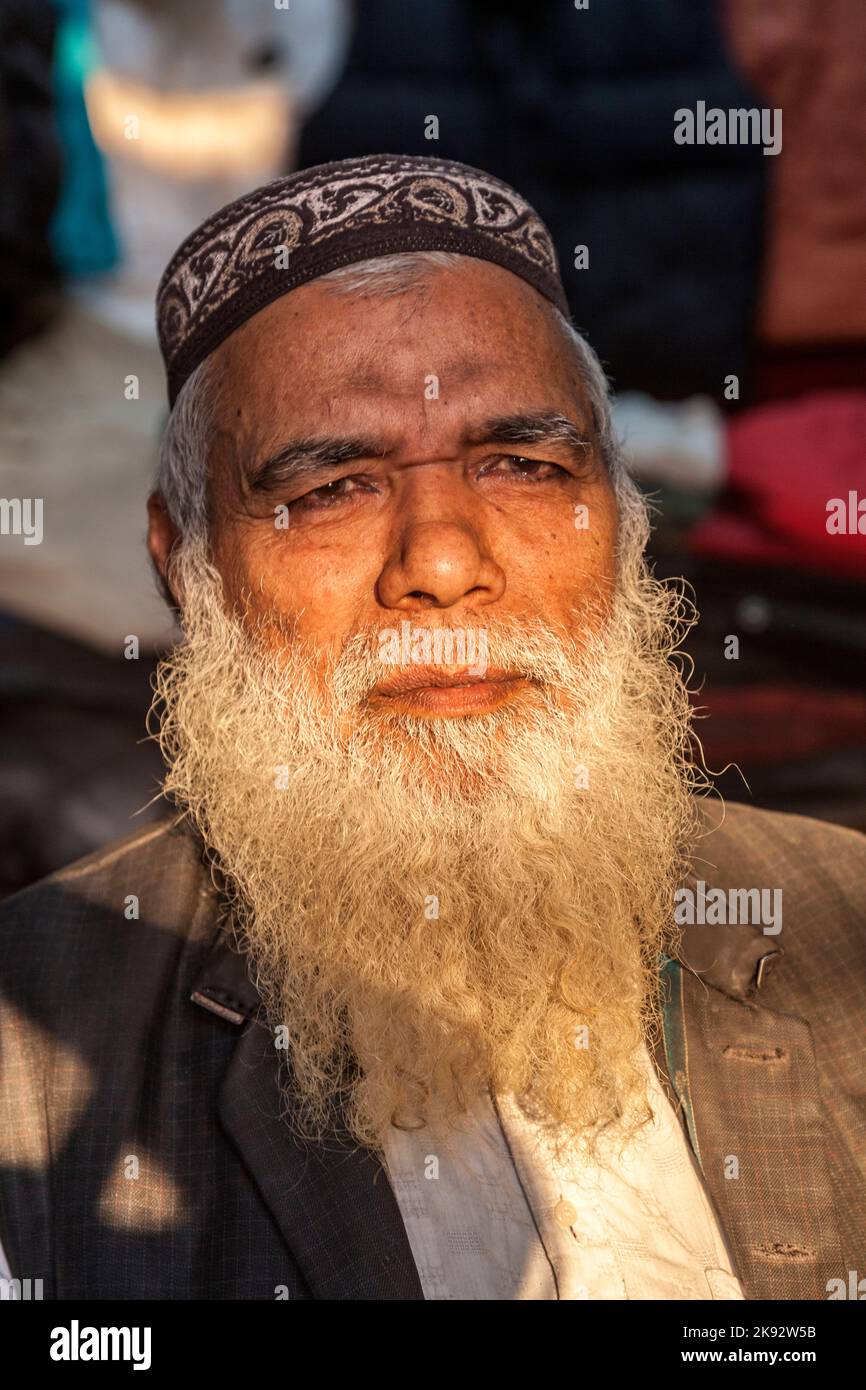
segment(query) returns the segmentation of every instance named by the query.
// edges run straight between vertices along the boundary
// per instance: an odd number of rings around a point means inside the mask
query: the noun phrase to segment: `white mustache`
[[[438,651],[443,652],[442,669],[465,666],[470,675],[482,675],[491,670],[509,672],[540,686],[569,687],[575,684],[575,669],[580,665],[581,653],[575,641],[565,639],[538,617],[524,619],[496,616],[486,621],[483,627],[411,623],[411,640],[392,626],[373,625],[352,635],[345,643],[331,673],[331,684],[338,709],[343,713],[362,703],[387,675],[390,679],[402,672],[410,673],[419,666],[435,667],[436,661],[423,658]],[[453,639],[449,647],[442,634],[462,634],[463,661],[448,659],[460,655],[460,643]],[[395,651],[399,659],[383,661],[383,647]],[[413,651],[421,652],[422,659],[414,660]]]

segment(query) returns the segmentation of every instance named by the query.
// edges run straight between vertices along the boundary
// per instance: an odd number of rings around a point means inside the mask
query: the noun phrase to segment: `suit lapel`
[[[349,1300],[424,1299],[401,1214],[385,1171],[376,1157],[351,1145],[338,1129],[326,1144],[313,1146],[296,1141],[280,1113],[277,1052],[270,1032],[256,1020],[261,1004],[247,974],[246,963],[220,935],[193,993],[193,1001],[244,1028],[222,1085],[219,1102],[220,1117],[253,1177],[311,1291],[315,1298]]]

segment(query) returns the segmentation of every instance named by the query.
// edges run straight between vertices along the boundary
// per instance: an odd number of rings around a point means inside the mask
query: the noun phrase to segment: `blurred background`
[[[866,4],[850,0],[483,0],[0,0],[0,896],[164,813],[155,801],[161,760],[143,732],[155,659],[176,635],[149,572],[144,546],[145,507],[167,405],[152,316],[156,282],[179,241],[215,207],[282,172],[345,156],[395,151],[453,157],[500,175],[532,200],[553,231],[576,323],[600,354],[617,395],[616,419],[631,468],[656,504],[655,570],[688,578],[702,618],[688,639],[704,757],[724,796],[866,829]],[[781,109],[782,152],[766,155],[760,144],[676,144],[673,112],[705,107]],[[32,529],[13,499],[44,499],[41,540]]]

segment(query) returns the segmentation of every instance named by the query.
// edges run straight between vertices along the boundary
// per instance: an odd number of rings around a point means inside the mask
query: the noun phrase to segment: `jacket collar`
[[[193,1002],[238,1025],[255,1020],[261,1011],[262,1003],[260,996],[250,976],[249,958],[236,949],[225,929],[219,928],[216,932],[191,996]]]
[[[761,927],[748,924],[728,924],[723,927],[698,923],[685,926],[676,945],[671,947],[669,954],[691,973],[730,998],[743,1002],[762,987],[769,971],[777,966],[784,953],[773,937],[765,935]]]

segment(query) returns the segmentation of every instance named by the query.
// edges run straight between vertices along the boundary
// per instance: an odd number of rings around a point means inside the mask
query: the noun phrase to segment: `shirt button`
[[[577,1211],[573,1204],[563,1199],[558,1202],[553,1212],[555,1220],[561,1227],[568,1228],[574,1225],[577,1219]]]

